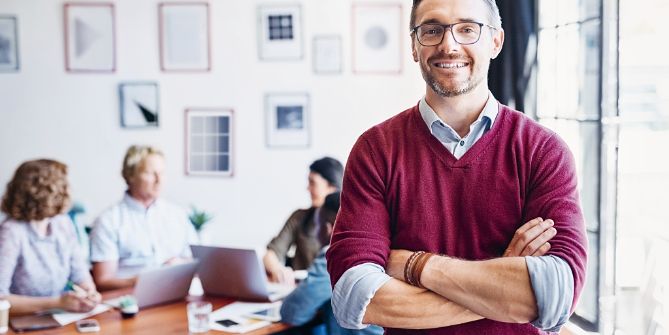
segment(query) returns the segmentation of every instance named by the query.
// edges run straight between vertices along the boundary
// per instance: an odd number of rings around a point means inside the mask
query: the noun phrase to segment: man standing
[[[328,269],[334,289],[332,302],[335,315],[342,326],[360,329],[372,324],[384,326],[389,334],[543,334],[559,330],[573,310],[584,283],[587,241],[578,197],[576,174],[572,156],[566,145],[557,135],[516,111],[498,103],[488,90],[487,75],[489,64],[501,51],[504,38],[499,11],[494,0],[414,0],[411,16],[412,57],[419,63],[426,86],[426,95],[417,105],[370,129],[359,138],[351,152],[345,173],[340,209],[328,254]],[[553,234],[550,244],[544,243]]]

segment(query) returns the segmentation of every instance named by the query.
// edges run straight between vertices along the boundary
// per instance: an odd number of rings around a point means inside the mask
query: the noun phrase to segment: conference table
[[[236,301],[229,298],[202,296],[189,296],[184,300],[143,309],[132,318],[123,319],[118,310],[112,309],[89,318],[99,320],[101,331],[97,334],[114,334],[147,335],[188,334],[188,325],[186,308],[187,302],[203,300],[212,303],[213,311]],[[82,334],[77,331],[74,323],[58,328],[21,333],[22,334]],[[261,335],[272,334],[289,329],[289,325],[281,323],[273,323],[269,326],[244,334],[253,335]],[[104,299],[109,299],[129,293],[125,290],[102,294]],[[210,331],[204,334],[233,334],[219,331]],[[17,334],[10,329],[9,334]]]

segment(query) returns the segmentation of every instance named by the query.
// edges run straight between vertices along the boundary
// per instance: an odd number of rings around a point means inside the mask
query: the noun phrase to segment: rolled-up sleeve
[[[573,275],[569,266],[565,261],[555,256],[544,256],[538,257],[528,256],[525,257],[531,281],[533,291],[537,302],[538,318],[531,323],[536,327],[549,332],[558,332],[562,326],[566,323],[569,317],[574,293]]]
[[[333,311],[339,325],[345,328],[352,329],[362,329],[368,326],[362,322],[368,305],[378,289],[391,279],[379,265],[370,263],[364,263],[356,266],[346,271],[339,280],[335,286],[333,291],[332,302]]]

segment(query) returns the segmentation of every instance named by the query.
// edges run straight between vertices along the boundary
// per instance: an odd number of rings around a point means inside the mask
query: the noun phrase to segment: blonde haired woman
[[[17,169],[4,194],[1,207],[7,218],[0,226],[0,296],[5,296],[10,302],[12,315],[26,314],[54,308],[58,308],[76,312],[90,311],[100,301],[100,297],[88,271],[88,266],[79,247],[73,225],[68,216],[64,215],[70,204],[69,186],[67,180],[67,166],[54,160],[41,159],[24,162]],[[75,283],[87,292],[77,293],[66,290],[70,282]]]

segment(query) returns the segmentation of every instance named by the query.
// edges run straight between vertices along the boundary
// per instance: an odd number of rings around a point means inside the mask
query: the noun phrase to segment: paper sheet
[[[251,331],[270,325],[270,321],[259,320],[243,316],[260,310],[267,309],[278,304],[276,303],[259,303],[235,302],[219,309],[211,313],[210,318],[210,328],[213,330],[237,333],[243,333]],[[222,320],[226,320],[228,321],[219,322],[217,322]]]
[[[98,304],[92,311],[85,313],[57,313],[52,315],[55,320],[62,326],[87,318],[91,316],[99,314],[104,312],[110,309],[112,307],[102,304]]]

